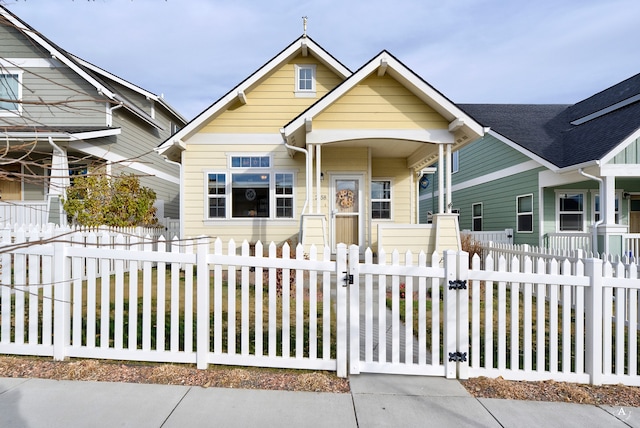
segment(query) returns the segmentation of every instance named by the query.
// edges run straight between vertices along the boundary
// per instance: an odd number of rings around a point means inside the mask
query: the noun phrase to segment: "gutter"
[[[597,253],[597,244],[598,228],[603,222],[603,217],[601,214],[601,219],[593,223],[592,230],[592,248],[594,253]],[[603,182],[602,178],[591,175],[587,173],[581,168],[579,168],[578,171],[579,174],[587,178],[599,182],[599,188],[601,200],[602,203],[603,187]]]

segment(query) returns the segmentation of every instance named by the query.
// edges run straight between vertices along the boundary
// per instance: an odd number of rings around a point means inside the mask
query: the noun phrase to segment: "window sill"
[[[316,98],[317,95],[315,91],[295,91],[294,94],[296,98]]]

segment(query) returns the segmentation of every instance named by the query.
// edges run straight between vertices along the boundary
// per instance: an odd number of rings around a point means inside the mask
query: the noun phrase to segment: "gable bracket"
[[[237,92],[237,97],[240,103],[244,105],[248,104],[247,103],[246,95],[245,95],[244,91],[241,90]]]
[[[456,118],[451,122],[450,123],[448,128],[450,132],[455,132],[461,129],[465,124],[464,119],[460,118]]]
[[[303,57],[307,57],[308,55],[308,49],[307,40],[305,39],[304,38],[301,42],[301,52]]]
[[[378,75],[379,77],[383,77],[385,74],[388,67],[388,62],[386,58],[381,58],[380,63],[380,65],[378,69]]]
[[[308,133],[312,131],[312,118],[305,118],[305,131]]]

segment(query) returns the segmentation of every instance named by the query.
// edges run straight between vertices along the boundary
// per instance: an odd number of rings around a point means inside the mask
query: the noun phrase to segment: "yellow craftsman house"
[[[166,158],[181,164],[181,236],[209,235],[227,241],[297,242],[335,247],[338,243],[357,244],[362,249],[383,247],[388,251],[396,248],[429,251],[459,247],[457,215],[450,213],[451,153],[483,135],[484,129],[449,100],[385,50],[353,73],[310,38],[303,35],[162,144],[157,150]],[[418,186],[427,182],[432,174],[438,174],[440,186],[434,192],[440,202],[431,225],[418,225]]]

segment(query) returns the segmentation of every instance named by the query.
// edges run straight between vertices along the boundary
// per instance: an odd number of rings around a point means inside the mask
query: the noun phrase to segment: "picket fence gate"
[[[340,244],[333,255],[329,248],[310,248],[269,245],[266,254],[261,243],[223,246],[221,241],[204,238],[167,241],[118,236],[113,240],[105,234],[47,236],[36,239],[21,231],[2,234],[0,284],[0,353],[47,356],[59,360],[72,357],[195,364],[200,370],[214,364],[292,368],[336,371],[339,376],[368,372],[458,377],[485,376],[519,380],[551,380],[638,385],[638,266],[594,259],[557,261],[542,259],[485,259],[483,268],[479,257],[452,251],[432,255],[392,252],[389,264],[383,249],[376,259],[369,249],[362,260],[358,247]]]

